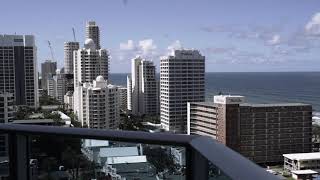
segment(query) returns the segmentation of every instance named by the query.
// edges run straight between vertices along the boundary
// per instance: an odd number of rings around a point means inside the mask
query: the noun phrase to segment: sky
[[[138,55],[155,62],[158,72],[160,57],[167,55],[174,49],[198,49],[206,58],[206,72],[235,72],[316,71],[320,71],[320,0],[314,0],[192,0],[93,0],[87,1],[77,0],[11,0],[1,2],[0,21],[0,34],[35,34],[38,51],[38,63],[43,62],[47,59],[51,59],[50,50],[46,41],[50,40],[59,68],[63,67],[63,42],[73,40],[72,28],[75,28],[77,41],[83,46],[85,39],[85,25],[87,20],[94,20],[100,26],[101,46],[109,50],[110,54],[110,73],[126,73],[130,72],[131,59]]]

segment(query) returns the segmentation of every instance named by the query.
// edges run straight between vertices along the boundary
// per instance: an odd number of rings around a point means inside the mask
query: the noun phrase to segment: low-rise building
[[[309,169],[314,170],[319,172],[320,170],[320,152],[315,152],[311,153],[301,153],[287,154],[283,154],[284,160],[284,170],[286,170],[290,172],[294,171],[303,170],[307,170]]]

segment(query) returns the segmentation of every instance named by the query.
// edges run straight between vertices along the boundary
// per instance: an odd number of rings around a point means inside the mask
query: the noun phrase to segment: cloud
[[[143,55],[149,55],[154,53],[154,52],[157,48],[158,47],[154,44],[152,39],[147,39],[139,41],[139,49]]]
[[[277,34],[275,35],[269,40],[268,39],[268,44],[271,45],[278,45],[280,42],[280,35]]]
[[[316,13],[308,23],[306,24],[305,29],[306,34],[314,36],[320,36],[320,13]]]
[[[135,48],[135,46],[133,40],[129,40],[125,43],[120,43],[120,50],[134,50]]]
[[[172,43],[167,47],[168,53],[166,54],[171,55],[174,53],[174,50],[179,49],[183,48],[182,47],[182,45],[180,41],[178,40],[177,40]]]

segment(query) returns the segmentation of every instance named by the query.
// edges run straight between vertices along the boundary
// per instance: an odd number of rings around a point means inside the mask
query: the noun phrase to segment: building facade
[[[12,93],[5,92],[1,92],[0,90],[0,124],[3,123],[8,123],[13,121],[15,111],[14,110],[14,97]],[[0,160],[3,161],[8,160],[8,139],[7,135],[2,135],[4,134],[0,135]]]
[[[188,103],[188,134],[205,135],[210,136],[220,142],[237,151],[246,157],[258,163],[264,163],[279,162],[283,161],[282,155],[288,153],[311,152],[312,124],[312,106],[300,103],[270,104],[254,104],[244,103],[244,96],[214,96],[214,102],[210,102]]]
[[[30,35],[0,35],[0,65],[1,69],[3,69],[0,73],[0,91],[5,92],[12,93],[14,97],[14,105],[26,105],[34,108],[38,107],[39,102],[38,95],[38,87],[37,64],[37,49],[35,45],[35,40],[34,36]]]
[[[109,129],[114,129],[118,128],[120,121],[120,97],[118,87],[107,83],[102,76],[98,76],[93,83],[85,83],[81,86],[76,87],[74,94],[74,111],[82,125],[82,126],[90,128]]]
[[[68,91],[64,96],[64,104],[66,105],[65,109],[69,110],[73,110],[73,91]]]
[[[64,101],[64,95],[65,95],[67,91],[67,86],[66,88],[67,83],[66,82],[67,80],[65,74],[60,71],[60,69],[59,68],[56,72],[56,75],[51,78],[48,79],[48,88],[47,86],[48,91],[48,95],[53,97],[57,99],[59,102],[63,103]]]
[[[152,61],[148,61],[139,57],[135,57],[137,58],[132,59],[131,82],[126,86],[131,86],[131,91],[127,91],[131,94],[127,95],[131,98],[131,105],[130,109],[132,114],[137,115],[157,115],[159,112],[159,95],[158,84],[156,78],[156,70],[155,66]]]
[[[50,60],[47,60],[43,63],[41,63],[41,76],[42,80],[41,78],[42,89],[48,90],[47,89],[48,83],[47,83],[49,78],[50,79],[55,75],[57,68],[57,62],[54,62]]]
[[[127,88],[125,87],[120,86],[118,87],[120,98],[120,108],[121,110],[126,112],[127,110]]]
[[[320,152],[313,152],[311,153],[301,153],[287,154],[283,154],[284,160],[284,170],[286,170],[290,172],[293,171],[302,170],[306,170],[310,169],[313,170],[320,171]]]
[[[205,100],[205,57],[200,54],[198,50],[175,50],[173,55],[161,58],[160,65],[160,117],[162,126],[167,130],[179,133],[185,133],[187,129],[187,102],[201,102]]]
[[[95,24],[97,23],[94,21],[88,21],[86,25],[86,39],[91,39],[93,40],[95,44],[97,49],[100,49],[101,48],[100,43],[100,33],[99,26]]]
[[[109,64],[109,58],[108,51],[105,49],[96,49],[96,47],[92,39],[87,39],[84,44],[84,48],[80,49],[79,50],[74,52],[74,87],[81,86],[81,84],[86,83],[91,83],[96,77],[100,75],[104,77],[105,80],[108,80]]]
[[[73,74],[73,70],[74,68],[73,63],[74,55],[74,51],[78,51],[76,50],[80,49],[79,42],[65,42],[64,45],[64,66],[65,74]]]
[[[130,77],[128,75],[127,77],[127,110],[132,111],[132,81]]]
[[[7,123],[11,121],[13,119],[14,115],[14,97],[12,93],[2,92],[0,92],[0,123]]]

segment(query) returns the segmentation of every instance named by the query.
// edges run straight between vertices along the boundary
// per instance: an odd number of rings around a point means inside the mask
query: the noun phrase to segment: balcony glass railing
[[[5,152],[0,165],[0,179],[37,180],[54,178],[67,179],[114,179],[125,180],[141,179],[145,180],[158,179],[196,180],[219,179],[242,179],[246,180],[251,179],[277,179],[277,177],[267,172],[258,166],[234,151],[208,137],[200,136],[193,136],[164,133],[154,133],[90,129],[78,128],[68,128],[48,126],[5,124],[1,124],[0,131],[4,137],[0,144],[0,151]]]

